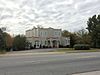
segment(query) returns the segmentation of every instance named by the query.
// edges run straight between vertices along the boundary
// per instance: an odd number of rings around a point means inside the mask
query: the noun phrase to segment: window
[[[42,33],[41,31],[41,35],[42,37]]]
[[[70,43],[70,40],[68,40],[68,43]]]
[[[45,34],[46,36],[46,31]]]
[[[66,45],[68,42],[68,40],[66,40]]]
[[[57,35],[57,32],[55,32],[55,35]]]
[[[60,31],[59,34],[60,36]]]
[[[45,42],[45,46],[47,44],[46,40]]]

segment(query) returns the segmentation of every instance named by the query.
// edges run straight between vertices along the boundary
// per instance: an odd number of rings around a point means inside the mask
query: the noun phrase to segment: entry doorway
[[[52,42],[53,44],[53,48],[57,48],[58,46],[58,41],[57,40],[53,40]]]

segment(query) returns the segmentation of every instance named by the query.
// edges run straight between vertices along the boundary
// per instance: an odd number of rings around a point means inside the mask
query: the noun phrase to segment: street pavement
[[[52,53],[44,54],[38,54],[32,55],[32,54],[30,55],[26,54],[28,55],[24,55],[2,56],[0,58],[0,75],[70,75],[80,73],[94,71],[99,71],[100,69],[100,52],[92,52],[90,53],[68,53],[70,54],[63,53],[59,54],[55,53],[51,54]]]

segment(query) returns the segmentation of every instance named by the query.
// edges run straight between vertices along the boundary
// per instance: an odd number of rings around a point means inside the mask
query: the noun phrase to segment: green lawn
[[[53,52],[62,52],[73,53],[86,52],[100,52],[100,49],[95,49],[91,48],[90,50],[75,50],[72,48],[60,48],[62,49],[58,49]]]

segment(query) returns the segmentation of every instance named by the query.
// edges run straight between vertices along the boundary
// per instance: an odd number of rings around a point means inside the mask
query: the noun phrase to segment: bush
[[[87,44],[75,44],[74,47],[75,50],[89,50],[90,48],[91,47]]]

